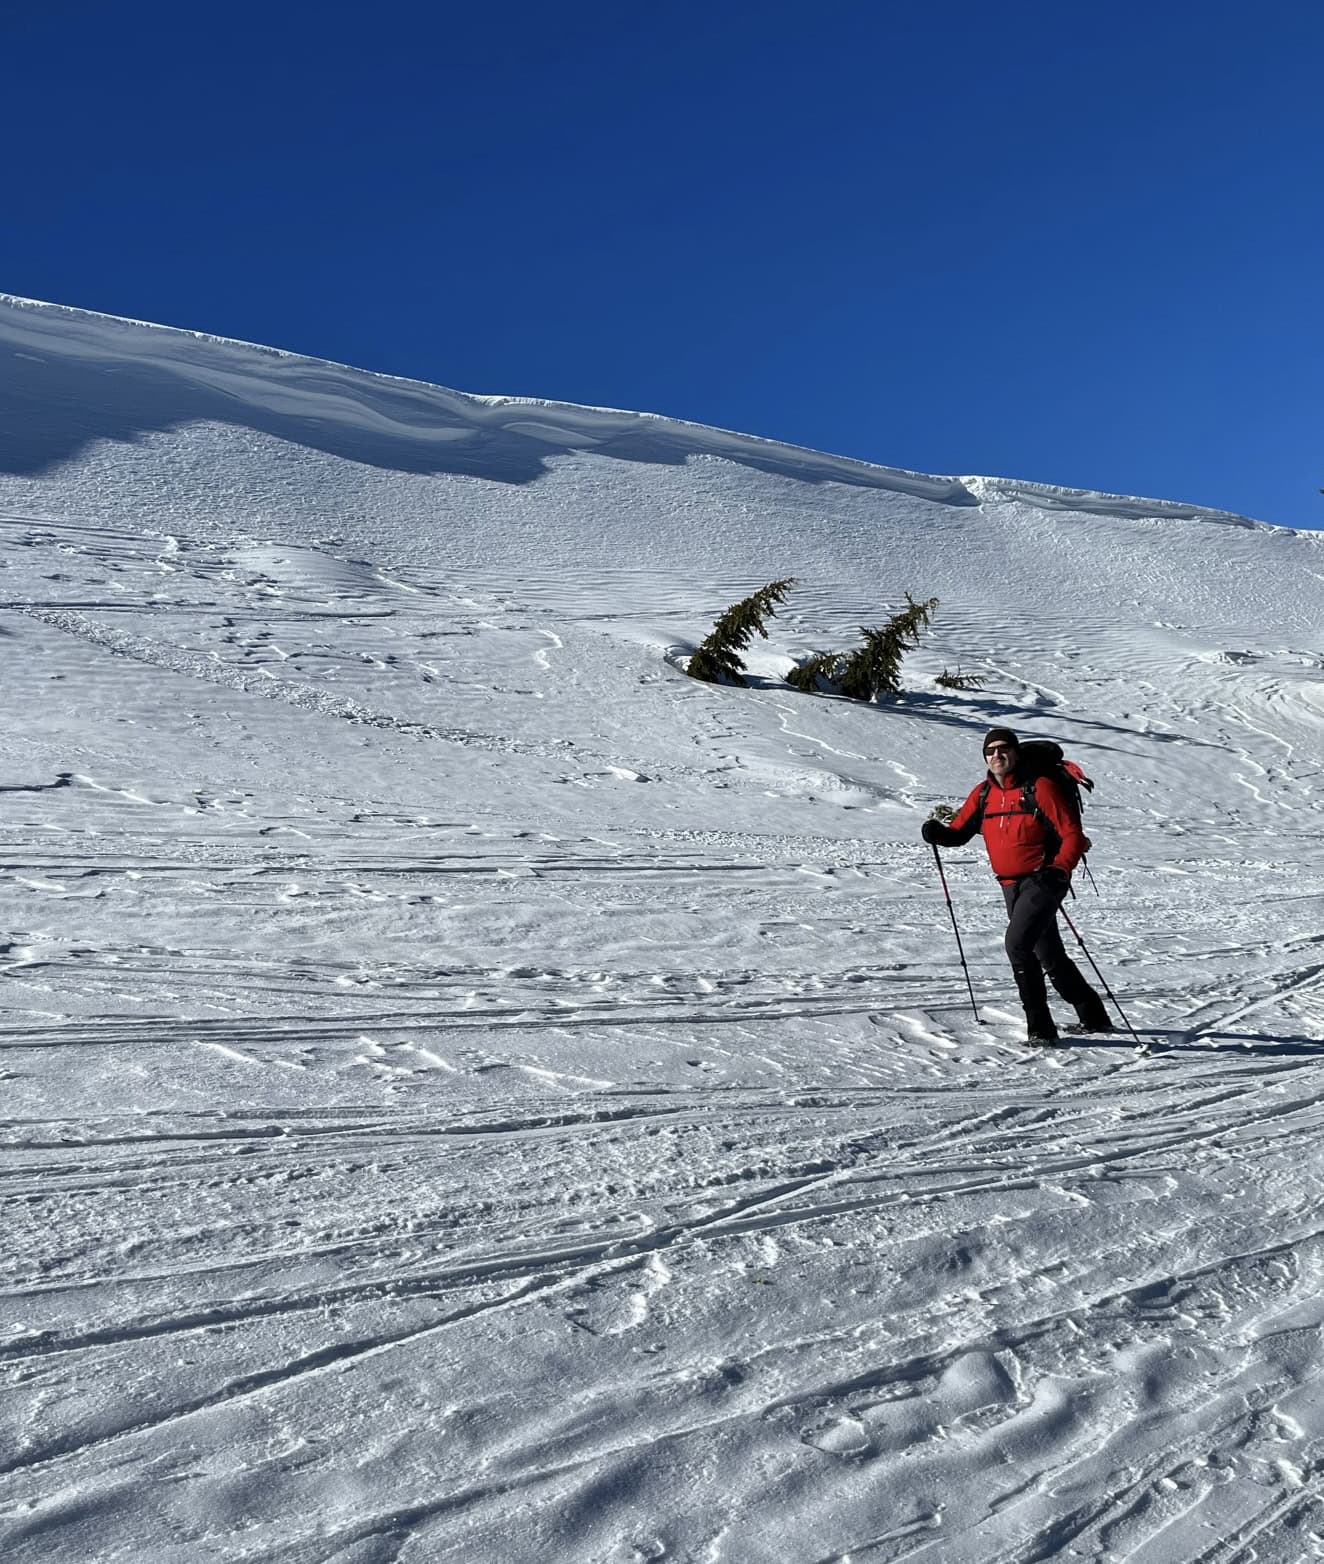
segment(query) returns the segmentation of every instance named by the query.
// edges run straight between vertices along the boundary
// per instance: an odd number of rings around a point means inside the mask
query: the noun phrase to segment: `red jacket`
[[[982,833],[993,872],[1001,881],[1015,880],[1047,866],[1070,873],[1089,849],[1089,841],[1069,810],[1056,783],[1049,777],[1036,778],[1028,785],[1047,823],[1025,803],[1023,787],[1010,775],[1003,784],[989,774],[987,801],[980,816],[980,798],[986,784],[978,783],[952,821],[950,828],[958,845],[971,839],[977,830]]]

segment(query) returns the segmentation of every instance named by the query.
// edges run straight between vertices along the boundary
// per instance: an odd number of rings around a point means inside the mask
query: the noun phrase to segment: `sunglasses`
[[[986,758],[996,754],[1010,755],[1015,753],[1015,746],[1000,744],[994,744],[985,749],[984,754]]]

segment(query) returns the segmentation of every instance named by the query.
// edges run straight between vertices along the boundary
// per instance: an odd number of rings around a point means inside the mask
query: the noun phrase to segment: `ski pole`
[[[1099,981],[1137,1045],[1143,1046],[1142,1042],[1106,981],[1074,923],[1063,907],[1059,908],[1068,927],[1071,931]]]
[[[982,1019],[979,1015],[968,968],[965,958],[953,905],[937,845],[932,843],[933,851],[956,940],[959,955],[971,1001],[973,1011],[976,1021],[982,1024]]]

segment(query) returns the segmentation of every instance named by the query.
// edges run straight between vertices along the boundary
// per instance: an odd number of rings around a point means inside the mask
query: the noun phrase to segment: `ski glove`
[[[1064,899],[1070,887],[1070,877],[1066,870],[1053,866],[1038,869],[1032,877],[1034,881],[1058,899]]]
[[[921,827],[921,837],[928,845],[959,845],[957,834],[949,827],[940,821],[933,819],[927,819]]]

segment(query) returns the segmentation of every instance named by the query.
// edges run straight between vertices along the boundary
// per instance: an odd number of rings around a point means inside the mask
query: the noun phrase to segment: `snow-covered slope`
[[[0,1546],[6,1560],[890,1560],[1297,1560],[1320,1555],[1323,972],[1324,540],[1186,506],[888,469],[647,415],[461,394],[192,334],[0,298],[0,631],[8,719],[0,739],[5,1225]],[[1111,1039],[1033,1055],[1019,1042],[995,888],[975,850],[947,865],[983,1020],[972,1017],[922,819],[978,779],[980,734],[993,722],[1061,740],[1100,782],[1089,816],[1098,897],[1084,885],[1071,914],[1150,1052]],[[942,600],[901,702],[879,709],[795,694],[778,677],[809,648],[844,644],[910,592]],[[695,685],[676,664],[730,600],[782,573],[801,578],[740,691]],[[944,693],[934,676],[957,664],[988,679],[982,694]]]

